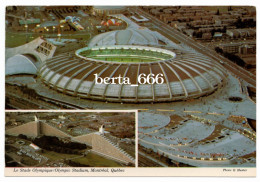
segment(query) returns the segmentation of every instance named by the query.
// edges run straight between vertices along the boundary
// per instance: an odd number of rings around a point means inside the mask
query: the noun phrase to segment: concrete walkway
[[[164,167],[168,167],[168,166],[161,162],[151,157],[144,153],[139,151],[138,153],[141,155],[142,155],[147,158],[162,166]]]

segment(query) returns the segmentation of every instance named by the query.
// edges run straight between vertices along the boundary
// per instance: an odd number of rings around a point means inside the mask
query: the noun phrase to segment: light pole
[[[36,32],[38,35],[39,31],[40,24],[38,24],[37,23],[35,32]]]
[[[63,31],[63,27],[65,26],[61,25],[60,24],[61,30],[61,34]]]
[[[53,34],[54,32],[56,27],[54,25],[53,28]]]
[[[60,28],[58,34],[58,40],[60,43],[61,39],[61,35],[63,31],[63,27],[65,26],[61,25],[60,24]]]
[[[58,36],[58,39],[57,39],[60,43],[61,39],[61,34],[60,33],[56,36]]]
[[[29,25],[25,24],[26,32],[26,43],[28,43],[28,26]]]

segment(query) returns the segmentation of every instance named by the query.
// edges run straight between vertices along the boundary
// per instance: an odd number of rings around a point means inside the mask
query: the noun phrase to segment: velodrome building
[[[124,6],[94,6],[93,8],[93,12],[97,14],[102,15],[106,14],[107,15],[114,14],[118,14],[123,13],[126,9],[126,7]]]

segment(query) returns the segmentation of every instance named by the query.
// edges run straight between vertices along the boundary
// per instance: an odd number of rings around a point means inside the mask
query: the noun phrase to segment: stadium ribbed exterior
[[[186,100],[192,98],[197,98],[204,95],[210,94],[223,85],[226,75],[222,66],[212,61],[207,57],[193,51],[178,51],[174,52],[164,49],[143,46],[121,45],[106,46],[88,47],[76,51],[75,54],[71,53],[64,53],[56,56],[46,61],[40,71],[40,76],[45,84],[60,92],[78,97],[104,101],[119,102],[133,102],[137,103],[150,102],[160,102],[180,100]],[[96,84],[94,74],[101,78],[109,77],[110,78],[121,76],[130,78],[131,84]],[[143,73],[147,75],[151,73],[155,75],[162,74],[164,82],[161,84],[138,84],[138,76]]]

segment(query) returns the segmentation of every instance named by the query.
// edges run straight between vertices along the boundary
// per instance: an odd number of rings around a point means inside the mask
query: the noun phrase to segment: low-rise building
[[[188,36],[193,37],[194,31],[193,29],[185,29],[184,31]]]
[[[239,38],[252,37],[256,36],[256,30],[254,29],[230,29],[226,31],[226,34],[232,38]]]
[[[202,39],[206,40],[210,40],[212,38],[212,34],[210,33],[203,33],[202,35]]]
[[[36,151],[38,151],[42,149],[36,145],[32,143],[29,145],[29,146],[35,150]]]

